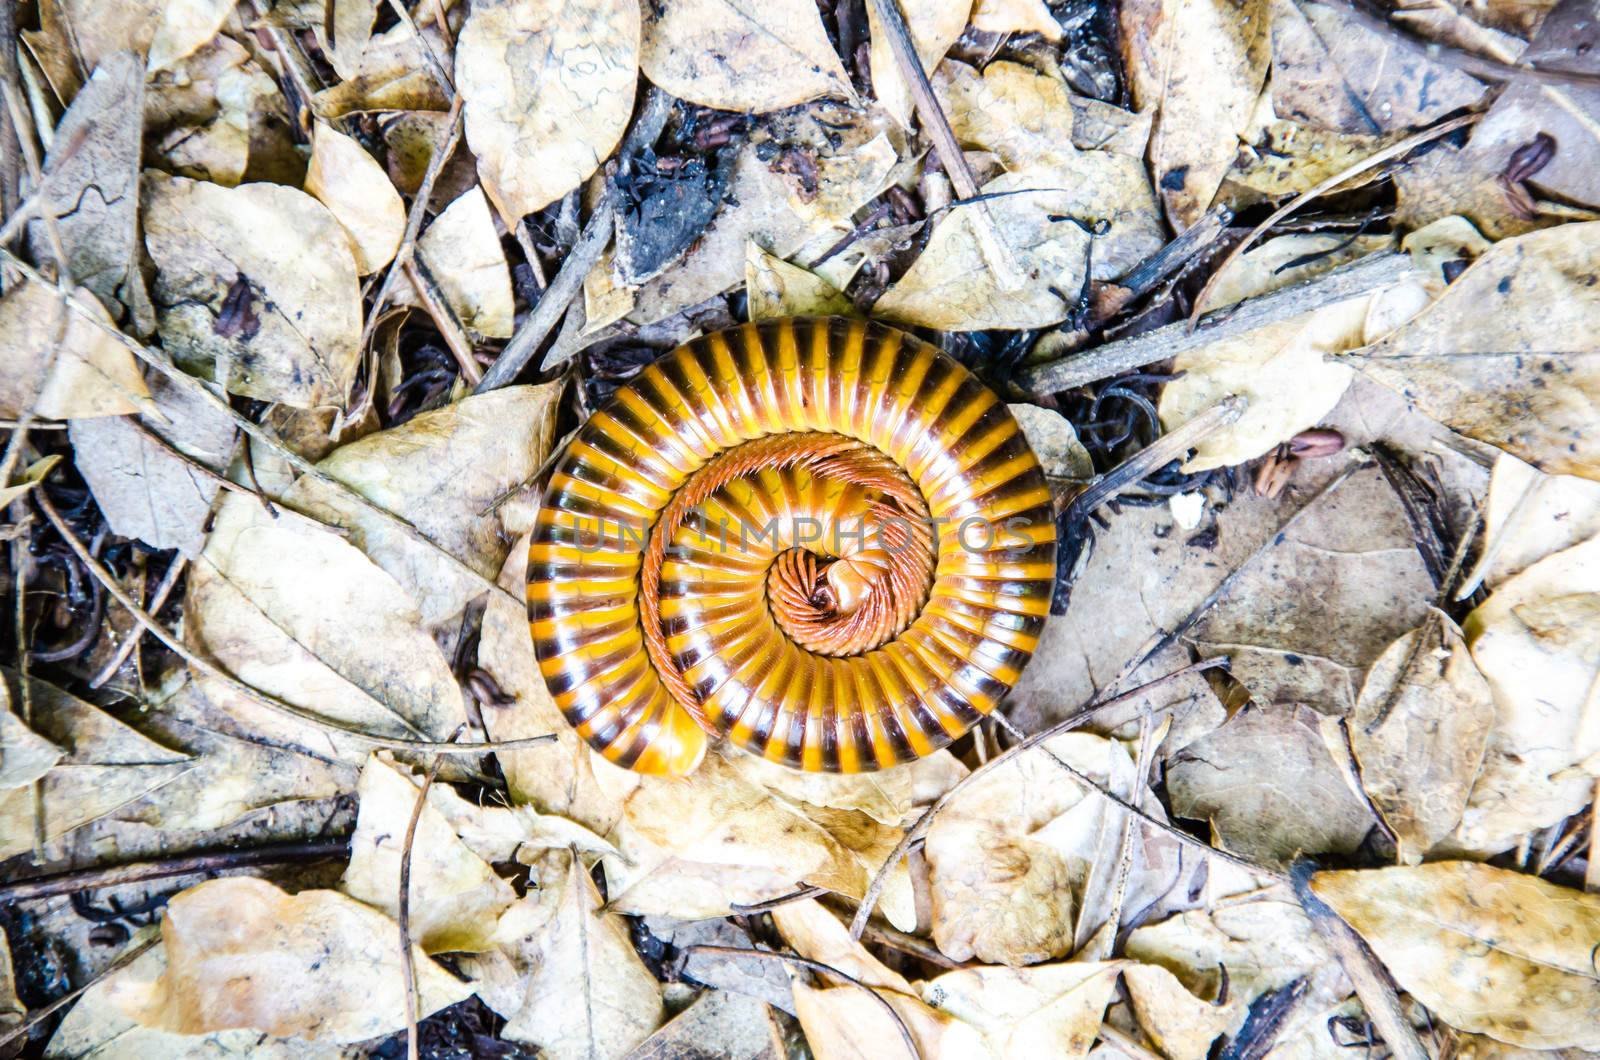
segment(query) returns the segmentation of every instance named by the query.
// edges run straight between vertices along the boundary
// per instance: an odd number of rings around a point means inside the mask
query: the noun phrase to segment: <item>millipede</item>
[[[714,739],[798,770],[848,773],[888,768],[943,748],[989,714],[1013,687],[1038,644],[1053,587],[1056,541],[1050,493],[1040,465],[1007,406],[962,365],[926,341],[880,324],[834,318],[764,321],[712,333],[679,347],[646,368],[579,428],[551,470],[530,544],[527,605],[536,655],[550,693],[574,729],[610,762],[642,772],[685,776],[696,768]]]

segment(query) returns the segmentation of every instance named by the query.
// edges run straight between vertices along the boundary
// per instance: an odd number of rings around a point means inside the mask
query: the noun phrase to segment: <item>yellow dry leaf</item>
[[[793,770],[751,754],[731,757],[732,764],[751,781],[792,801],[812,807],[859,812],[884,825],[899,825],[939,797],[969,772],[948,750],[942,750],[897,768],[870,773],[844,774],[809,773]]]
[[[87,287],[73,292],[82,309],[69,306],[56,288],[29,280],[10,288],[0,303],[0,416],[17,419],[31,409],[39,417],[67,419],[122,415],[155,408],[132,354],[121,342],[90,320],[90,313],[109,326],[110,318]]]
[[[186,1035],[247,1027],[271,1035],[341,1043],[363,1041],[401,1029],[406,1022],[397,924],[384,914],[334,891],[316,890],[290,895],[268,882],[250,877],[228,877],[204,882],[173,897],[162,916],[162,934],[168,966],[155,981],[118,980],[108,992],[110,1003],[143,1026]],[[417,949],[414,956],[420,1017],[468,997],[471,989]]]
[[[808,1045],[817,1060],[910,1060],[945,1057],[978,1060],[987,1060],[981,1039],[974,1030],[936,1012],[918,998],[891,991],[877,991],[878,996],[893,1008],[899,1023],[863,989],[853,986],[813,987],[797,979],[792,985],[795,1009]],[[919,1050],[915,1055],[907,1048],[900,1027],[903,1023]]]
[[[996,1060],[1028,1060],[1044,1056],[1077,1059],[1086,1056],[1095,1042],[1123,961],[1086,961],[1019,968],[979,967],[948,972],[920,986],[923,1000],[937,1012],[954,1018],[977,1032],[988,1055]]]
[[[830,42],[815,4],[809,0],[658,0],[647,5],[640,64],[650,80],[675,97],[723,110],[765,112],[778,110],[821,97],[854,98],[848,77]]]
[[[434,219],[418,240],[417,253],[461,323],[471,331],[492,338],[508,338],[514,332],[514,309],[509,269],[483,188],[474,186],[456,199]],[[420,306],[420,299],[409,283],[397,292],[396,302]]]
[[[305,190],[326,205],[347,232],[359,274],[368,275],[391,261],[405,232],[406,216],[405,206],[381,165],[353,139],[320,120],[314,128],[311,156],[305,180]]]
[[[227,35],[220,35],[188,57],[151,76],[145,92],[144,134],[150,164],[179,175],[233,187],[248,179],[274,179],[298,186],[305,164],[288,135],[291,120],[285,100],[276,85],[244,47]]]
[[[29,785],[45,776],[64,755],[64,751],[32,730],[12,712],[4,696],[0,696],[0,705],[8,708],[0,718],[0,791],[6,792]]]
[[[129,50],[148,57],[150,69],[157,72],[190,54],[215,36],[234,5],[230,0],[120,0],[116,3],[98,3],[94,0],[60,0],[46,6],[69,27],[72,48],[83,69],[91,71],[114,52]]]
[[[1030,447],[1038,458],[1047,478],[1086,483],[1095,473],[1091,456],[1079,440],[1071,423],[1057,411],[1026,404],[1010,404],[1009,408],[1023,430]]]
[[[1001,33],[1038,33],[1048,40],[1060,40],[1061,27],[1043,0],[977,0],[971,18],[973,27],[986,32]]]
[[[813,898],[786,904],[771,910],[774,924],[790,947],[805,958],[825,964],[874,988],[915,996],[916,990],[904,977],[885,966],[869,953],[864,946],[850,937],[849,929],[836,917]]]
[[[1594,968],[1594,945],[1600,937],[1600,896],[1555,886],[1539,878],[1473,862],[1444,862],[1411,867],[1317,873],[1311,881],[1312,891],[1360,933],[1399,985],[1450,1026],[1532,1049],[1600,1049],[1600,976]]]
[[[921,0],[915,3],[899,5],[924,72],[932,74],[946,54],[959,38],[966,25],[974,0]],[[901,125],[910,128],[914,107],[910,89],[900,69],[887,32],[879,19],[875,2],[866,3],[869,24],[870,44],[869,64],[873,90],[881,106]]]
[[[749,316],[752,321],[797,316],[859,316],[849,298],[827,281],[807,270],[768,253],[753,240],[747,244],[745,275],[749,301]]]
[[[1258,119],[1266,119],[1260,127],[1250,130],[1223,182],[1219,198],[1236,210],[1261,202],[1285,200],[1335,176],[1399,139],[1399,134],[1388,137],[1337,132],[1277,118],[1270,111],[1270,99],[1262,98],[1265,113],[1258,112]],[[1338,190],[1349,190],[1382,178],[1383,169],[1375,168],[1336,185]]]
[[[1140,1026],[1160,1052],[1171,1060],[1198,1060],[1208,1055],[1211,1042],[1228,1030],[1234,1018],[1233,1009],[1197,998],[1167,969],[1157,964],[1127,964],[1122,971],[1131,1006]]]
[[[378,8],[378,0],[338,0],[322,9],[332,16],[332,27],[320,22],[313,26],[314,35],[328,62],[343,81],[354,77],[360,69],[364,53],[372,37],[372,31]]]
[[[1490,688],[1471,657],[1460,629],[1442,612],[1434,610],[1422,627],[1396,640],[1370,668],[1348,727],[1364,790],[1397,839],[1400,862],[1417,864],[1431,847],[1451,834],[1461,819],[1483,758],[1495,710]]]
[[[632,113],[639,62],[640,18],[637,0],[489,0],[473,4],[455,54],[457,87],[465,102],[466,139],[505,207],[519,217],[543,208],[578,186],[594,172],[620,141]]]
[[[1238,151],[1240,136],[1248,125],[1263,84],[1270,59],[1269,0],[1247,0],[1238,4],[1222,0],[1131,0],[1119,8],[1130,86],[1138,110],[1156,109],[1149,159],[1165,206],[1174,227],[1180,230],[1194,223],[1209,206]]]
[[[312,109],[318,117],[330,122],[350,114],[380,111],[442,112],[447,110],[450,102],[426,67],[427,48],[406,25],[398,25],[371,38],[364,49],[358,70],[338,84],[316,93],[311,102]],[[421,26],[421,32],[436,54],[445,50],[446,46],[435,25]]]
[[[1425,414],[1470,437],[1506,450],[1548,472],[1600,479],[1600,431],[1596,431],[1594,410],[1600,403],[1600,353],[1592,339],[1600,324],[1600,222],[1565,224],[1499,242],[1471,264],[1437,300],[1395,332],[1349,357],[1363,372],[1403,394]]]
[[[1503,451],[1497,456],[1490,479],[1486,503],[1482,555],[1465,584],[1483,582],[1493,589],[1540,559],[1600,534],[1600,482],[1568,475],[1547,475]]]

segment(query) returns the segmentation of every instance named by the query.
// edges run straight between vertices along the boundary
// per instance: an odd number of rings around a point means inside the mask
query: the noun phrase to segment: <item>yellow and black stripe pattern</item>
[[[788,766],[812,771],[853,772],[883,768],[934,752],[987,715],[1015,683],[1038,642],[1053,585],[1055,546],[1050,494],[1038,463],[1007,406],[958,363],[922,340],[877,324],[834,319],[764,322],[709,335],[679,348],[649,367],[582,427],[552,470],[530,549],[529,617],[539,665],[555,701],[578,732],[610,761],[642,772],[684,775],[695,769],[713,737]]]

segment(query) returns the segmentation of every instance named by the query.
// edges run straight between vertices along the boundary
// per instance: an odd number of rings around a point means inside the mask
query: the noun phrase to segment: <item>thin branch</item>
[[[397,919],[406,1005],[407,1052],[409,1060],[419,1060],[417,1018],[418,1005],[416,976],[410,927],[410,884],[412,857],[416,834],[429,791],[437,776],[443,756],[436,754],[421,785],[404,834],[399,869],[399,889],[397,907]],[[458,727],[451,737],[452,742],[464,730],[464,725]]]
[[[143,625],[136,625],[102,668],[90,680],[89,687],[95,689],[102,686],[114,676],[136,649],[147,631]],[[179,552],[169,563],[151,599],[149,609],[152,614],[159,614],[187,565],[187,558]]]
[[[1085,517],[1092,511],[1173,461],[1182,458],[1203,439],[1224,426],[1238,421],[1248,407],[1248,402],[1242,396],[1230,396],[1163,436],[1097,480],[1069,503],[1075,517]]]
[[[83,891],[204,873],[209,874],[259,866],[346,857],[349,849],[347,840],[283,843],[242,850],[223,850],[186,854],[165,859],[124,863],[50,874],[0,884],[0,903],[48,898]]]
[[[414,252],[404,264],[404,270],[425,311],[432,320],[458,364],[462,377],[470,384],[475,385],[482,379],[482,370],[475,357],[472,343],[454,310],[449,304],[422,255]]]

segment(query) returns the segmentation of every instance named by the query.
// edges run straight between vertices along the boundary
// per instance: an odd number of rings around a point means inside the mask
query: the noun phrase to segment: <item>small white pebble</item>
[[[1193,530],[1199,526],[1205,506],[1205,497],[1198,492],[1175,495],[1169,498],[1169,506],[1176,523],[1185,530]]]

